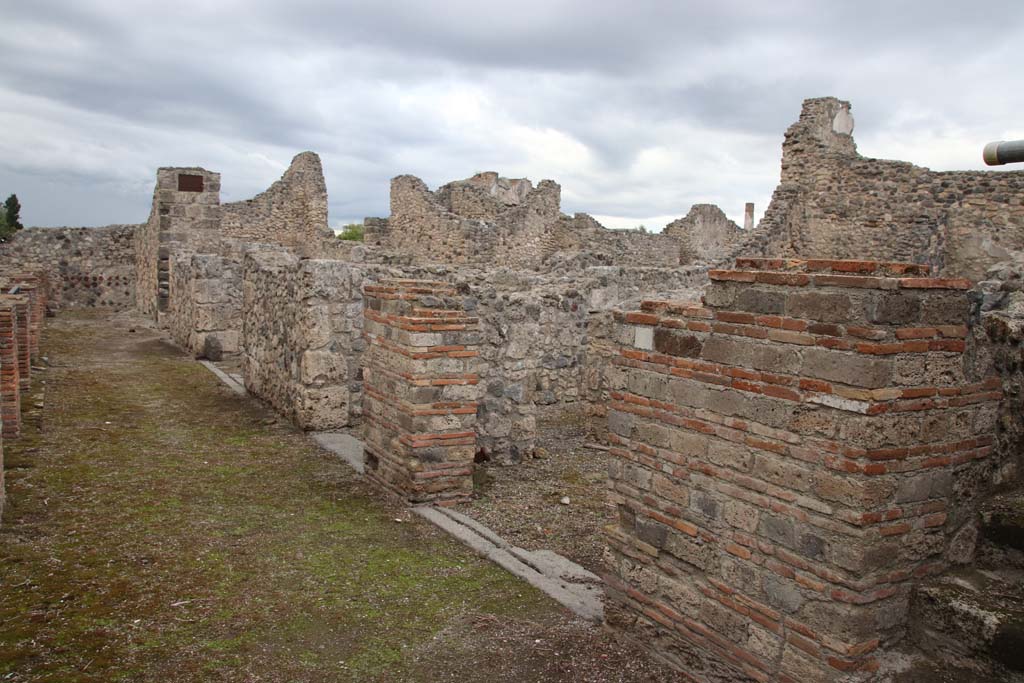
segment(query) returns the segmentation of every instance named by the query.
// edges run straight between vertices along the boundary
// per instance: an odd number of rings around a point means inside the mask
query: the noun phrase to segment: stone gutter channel
[[[447,508],[429,505],[412,506],[412,511],[461,542],[475,552],[545,593],[582,618],[595,623],[603,622],[603,592],[600,578],[576,563],[550,550],[529,551],[511,544],[486,526],[466,515]],[[364,473],[363,443],[351,434],[340,432],[310,432],[309,436],[322,448],[338,456],[360,474]],[[240,376],[226,373],[213,363],[205,360],[200,362],[238,396],[248,396]]]

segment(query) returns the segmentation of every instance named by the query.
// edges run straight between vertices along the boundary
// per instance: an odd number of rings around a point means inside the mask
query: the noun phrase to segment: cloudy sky
[[[867,156],[904,159],[939,170],[979,168],[981,148],[989,140],[1024,138],[1024,2],[842,1],[519,0],[515,2],[375,0],[320,2],[85,0],[0,0],[0,195],[18,193],[26,225],[95,225],[146,220],[157,166],[199,165],[222,173],[222,202],[251,197],[278,178],[296,152],[318,151],[325,166],[332,226],[388,212],[388,180],[399,173],[417,174],[432,187],[485,170],[562,183],[564,212],[587,211],[613,227],[660,227],[698,202],[714,202],[741,223],[744,201],[754,201],[760,217],[778,180],[781,137],[807,97],[831,95],[852,101],[859,150]]]

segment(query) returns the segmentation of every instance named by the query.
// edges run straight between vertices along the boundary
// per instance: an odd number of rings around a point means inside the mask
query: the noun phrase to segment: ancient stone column
[[[380,285],[365,285],[364,334],[370,346],[364,356],[364,386],[363,415],[367,475],[410,502],[448,505],[467,500],[472,492],[472,475],[476,444],[475,426],[478,397],[478,319],[465,314],[453,288],[445,283],[417,280],[384,280]]]
[[[744,219],[744,230],[752,230],[754,227],[754,205],[751,201],[745,204]]]
[[[619,513],[609,532],[608,622],[634,633],[696,681],[748,680],[810,683],[865,680],[878,668],[878,655],[903,636],[913,582],[944,570],[951,562],[963,561],[992,445],[1001,385],[998,378],[975,376],[966,354],[970,311],[966,280],[929,278],[927,266],[851,261],[739,259],[734,270],[711,271],[703,305],[647,301],[638,312],[619,314],[618,355],[610,372],[611,501]]]

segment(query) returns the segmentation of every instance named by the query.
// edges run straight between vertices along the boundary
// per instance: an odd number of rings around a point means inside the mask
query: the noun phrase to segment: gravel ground
[[[611,521],[611,511],[606,502],[607,468],[608,453],[595,445],[587,433],[585,421],[571,410],[551,410],[538,418],[538,445],[540,457],[526,460],[517,465],[503,466],[485,463],[479,466],[476,477],[478,498],[458,509],[489,527],[509,542],[529,550],[550,549],[595,572],[602,571],[603,542],[600,529]],[[568,504],[561,502],[568,497]]]

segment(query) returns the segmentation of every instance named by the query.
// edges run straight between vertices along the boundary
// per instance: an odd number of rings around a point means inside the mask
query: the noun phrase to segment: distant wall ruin
[[[221,206],[221,233],[223,237],[261,243],[269,243],[298,248],[310,248],[325,240],[334,240],[334,235],[328,226],[327,190],[319,157],[311,152],[304,152],[295,156],[283,176],[266,190],[251,199],[225,204]]]
[[[30,228],[19,231],[7,242],[0,244],[0,263],[15,265],[20,268],[41,268],[48,274],[49,284],[48,297],[54,306],[64,305],[74,307],[98,307],[124,311],[134,306],[135,270],[134,233],[138,225],[115,225],[101,228]]]
[[[982,279],[988,266],[1017,256],[1024,248],[1024,171],[972,171],[936,172],[904,162],[866,158],[857,154],[849,103],[833,98],[806,99],[798,121],[786,133],[783,149],[781,181],[762,220],[752,235],[735,251],[735,255],[752,254],[830,258],[895,260],[931,264],[944,274]]]
[[[714,263],[730,256],[745,235],[744,231],[724,214],[720,208],[712,204],[694,204],[687,215],[668,224],[663,230],[661,234],[679,241],[679,256],[681,264],[704,263]]]
[[[665,236],[626,231],[607,230],[586,213],[569,217],[560,212],[561,186],[550,180],[542,180],[535,189],[527,179],[505,179],[492,171],[446,185],[433,192],[419,179],[411,175],[393,178],[391,188],[391,215],[387,220],[371,219],[367,221],[366,243],[370,245],[413,257],[416,261],[456,264],[477,264],[496,263],[515,268],[537,268],[556,255],[584,253],[590,261],[585,265],[678,265],[678,246]]]

